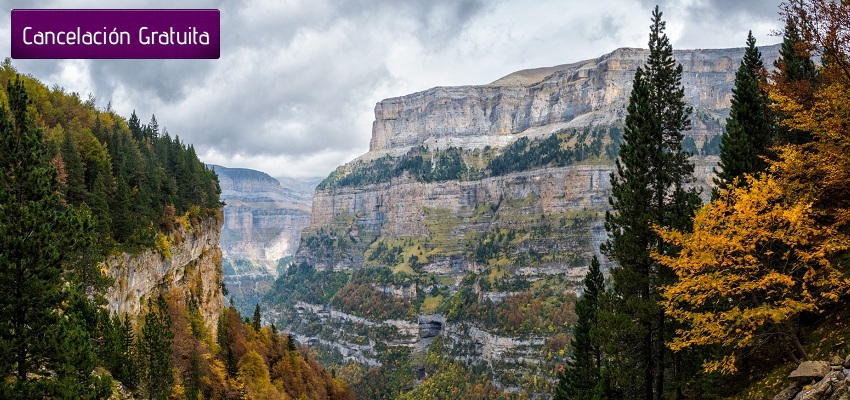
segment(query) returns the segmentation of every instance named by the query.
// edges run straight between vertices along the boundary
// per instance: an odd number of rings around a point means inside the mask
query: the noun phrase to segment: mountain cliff
[[[225,202],[223,223],[220,244],[223,257],[224,279],[229,295],[242,312],[250,312],[262,294],[266,292],[278,274],[279,263],[295,253],[303,229],[309,226],[311,203],[314,189],[321,179],[317,178],[296,179],[292,178],[281,178],[283,182],[259,171],[210,165],[218,176],[221,189],[221,199]]]
[[[233,266],[234,272],[262,272],[277,276],[277,264],[279,259],[294,254],[300,237],[301,230],[309,225],[310,211],[313,190],[319,180],[292,181],[292,185],[284,186],[276,179],[262,172],[246,169],[211,166],[218,176],[222,191],[221,198],[226,204],[224,211],[225,215],[221,244],[224,258],[231,261],[242,260],[251,262],[257,271],[240,271],[238,264]]]
[[[167,237],[168,251],[149,249],[137,254],[122,253],[111,256],[105,261],[107,270],[114,280],[114,284],[106,291],[107,307],[112,314],[127,313],[131,315],[139,315],[146,299],[157,293],[176,289],[181,292],[195,291],[200,312],[207,325],[214,331],[222,311],[223,301],[222,290],[223,276],[221,267],[222,253],[219,247],[219,239],[222,221],[215,216],[199,222],[196,226],[189,225],[185,226],[179,225],[173,233]]]
[[[573,294],[592,257],[606,238],[603,221],[608,206],[609,178],[620,141],[625,108],[635,70],[649,53],[641,49],[620,49],[596,59],[553,67],[515,72],[488,85],[435,88],[377,103],[369,152],[333,172],[315,191],[309,229],[304,229],[296,258],[297,267],[282,275],[265,299],[275,308],[269,313],[301,340],[324,345],[331,361],[353,360],[386,375],[397,351],[407,355],[405,368],[423,372],[407,378],[412,385],[429,376],[420,360],[437,336],[443,356],[484,373],[498,389],[548,394],[575,318]],[[683,144],[694,156],[696,182],[707,197],[729,104],[734,77],[744,49],[678,50],[674,56],[683,65],[686,100],[693,106],[692,125]],[[778,46],[762,48],[766,66],[777,58]]]

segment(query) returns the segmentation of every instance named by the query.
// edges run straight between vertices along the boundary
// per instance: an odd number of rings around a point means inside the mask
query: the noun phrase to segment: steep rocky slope
[[[575,315],[573,289],[606,236],[603,223],[610,187],[609,177],[619,144],[626,103],[635,69],[646,58],[646,49],[620,49],[596,59],[544,69],[520,71],[483,86],[439,87],[405,96],[383,100],[376,105],[370,152],[334,171],[315,191],[310,226],[304,231],[295,261],[301,266],[283,274],[265,300],[273,306],[271,316],[301,339],[330,349],[327,360],[353,360],[368,366],[382,365],[391,349],[404,349],[413,369],[435,336],[441,336],[448,356],[486,371],[498,388],[548,394]],[[675,56],[683,65],[686,98],[694,107],[691,128],[683,145],[694,154],[696,185],[708,189],[730,100],[733,79],[744,49],[676,51]],[[777,57],[777,46],[762,48],[767,66]]]
[[[113,286],[108,289],[106,294],[107,306],[111,313],[127,313],[131,315],[138,315],[144,306],[143,302],[153,294],[174,289],[184,292],[192,291],[199,300],[199,308],[208,326],[214,331],[223,306],[222,287],[223,276],[221,266],[222,254],[218,244],[221,228],[221,221],[215,217],[198,222],[197,226],[186,225],[178,225],[176,229],[168,238],[167,251],[149,249],[137,254],[123,253],[111,256],[105,262],[106,269],[114,280]]]

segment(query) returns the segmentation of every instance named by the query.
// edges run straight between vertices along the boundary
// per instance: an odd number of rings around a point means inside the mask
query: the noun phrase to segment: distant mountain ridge
[[[225,203],[225,220],[222,232],[221,245],[225,259],[249,261],[261,269],[236,272],[277,274],[277,263],[279,259],[294,254],[300,237],[301,230],[309,224],[312,192],[319,180],[318,178],[297,179],[287,179],[292,185],[281,185],[280,181],[263,172],[244,168],[230,168],[217,165],[209,165],[218,174],[221,191],[221,198]]]

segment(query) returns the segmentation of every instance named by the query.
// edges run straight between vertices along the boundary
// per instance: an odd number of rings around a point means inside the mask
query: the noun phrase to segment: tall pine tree
[[[251,324],[254,329],[255,330],[259,332],[259,331],[261,327],[261,312],[259,304],[256,304],[256,306],[252,317]]]
[[[559,375],[559,380],[554,399],[559,400],[573,399],[578,400],[593,399],[595,394],[600,392],[604,393],[604,385],[599,385],[602,365],[602,356],[599,341],[591,335],[597,324],[597,314],[601,294],[604,290],[604,278],[601,272],[598,260],[594,255],[587,274],[584,279],[584,293],[575,306],[578,321],[573,327],[573,338],[570,344],[571,359],[568,363],[568,367]]]
[[[88,194],[86,190],[84,181],[85,167],[69,132],[64,132],[60,149],[62,161],[64,164],[65,182],[64,191],[66,200],[71,204],[78,205],[88,198]]]
[[[755,45],[756,41],[750,31],[747,40],[747,47],[741,64],[735,76],[730,115],[727,121],[726,132],[721,136],[719,170],[715,169],[717,175],[713,181],[717,186],[712,196],[716,197],[718,189],[726,189],[736,178],[743,181],[743,175],[764,171],[767,167],[766,156],[774,135],[773,115],[768,105],[769,100],[766,92],[763,88],[766,74],[760,51]]]
[[[91,234],[83,228],[90,227],[89,214],[64,205],[60,200],[56,169],[50,162],[51,156],[43,140],[42,131],[36,127],[28,111],[29,100],[22,78],[8,84],[9,109],[0,105],[0,398],[103,398],[109,388],[91,374],[94,367],[94,351],[91,345],[87,317],[91,305],[81,292],[81,285],[70,280],[78,269],[91,267],[76,264],[74,243],[89,243]]]
[[[623,140],[616,165],[616,172],[611,174],[612,192],[610,201],[613,211],[606,214],[606,227],[610,239],[602,246],[605,254],[618,264],[612,271],[612,294],[609,307],[600,318],[606,325],[605,350],[618,370],[611,375],[627,398],[662,399],[665,392],[665,377],[669,376],[676,364],[665,345],[672,334],[672,328],[659,305],[659,288],[675,279],[672,272],[651,258],[652,251],[665,253],[671,250],[666,247],[652,226],[687,228],[700,199],[696,191],[685,186],[692,181],[693,166],[689,161],[689,155],[682,151],[683,131],[689,129],[691,108],[686,104],[681,82],[682,66],[676,64],[661,13],[657,6],[652,15],[648,59],[645,65],[637,69],[627,110]]]
[[[171,361],[173,334],[171,330],[171,319],[168,309],[168,305],[161,293],[154,302],[148,299],[148,311],[145,316],[140,338],[139,348],[141,367],[149,400],[166,399],[174,382],[174,378],[171,369]]]

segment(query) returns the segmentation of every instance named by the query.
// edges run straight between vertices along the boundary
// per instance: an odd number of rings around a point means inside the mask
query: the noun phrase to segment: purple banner
[[[12,58],[19,59],[218,59],[220,55],[220,12],[216,9],[199,10],[11,10],[11,48]]]

